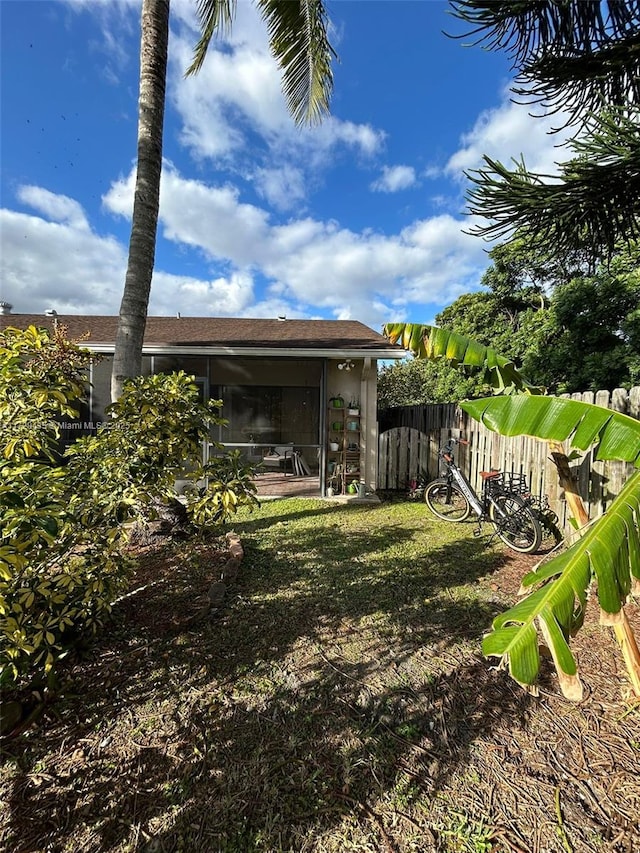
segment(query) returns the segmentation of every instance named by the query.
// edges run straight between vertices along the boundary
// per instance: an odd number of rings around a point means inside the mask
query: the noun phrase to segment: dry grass
[[[104,853],[170,851],[362,853],[533,851],[627,851],[640,849],[639,710],[624,702],[622,666],[608,635],[590,620],[575,643],[589,696],[577,707],[559,697],[553,674],[546,672],[539,698],[531,697],[479,656],[479,642],[492,617],[513,599],[521,574],[532,563],[473,537],[471,527],[436,522],[418,503],[342,507],[311,500],[272,502],[234,524],[246,548],[240,576],[220,617],[189,623],[219,564],[218,542],[143,551],[136,582],[142,589],[117,605],[113,629],[68,669],[64,695],[48,707],[38,725],[5,745],[0,781],[5,796],[1,816],[3,849],[15,853]]]

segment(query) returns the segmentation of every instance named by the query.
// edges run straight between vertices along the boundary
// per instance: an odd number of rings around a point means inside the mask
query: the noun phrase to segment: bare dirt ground
[[[406,519],[394,526],[394,508],[308,508],[309,500],[287,516],[257,517],[238,529],[247,548],[240,575],[219,614],[196,617],[223,556],[221,541],[142,549],[132,593],[115,607],[113,627],[63,673],[63,693],[48,705],[37,723],[2,745],[0,845],[8,853],[114,853],[118,851],[302,851],[528,853],[636,853],[640,848],[640,708],[628,701],[623,665],[608,629],[598,627],[595,607],[574,644],[586,690],[584,702],[575,705],[561,698],[551,667],[546,668],[538,697],[531,696],[479,655],[479,638],[493,616],[514,599],[523,573],[536,559],[488,548],[474,539],[438,543],[438,555],[407,571],[388,549],[377,559],[378,540],[406,542]],[[630,605],[631,622],[640,635],[640,610]],[[445,557],[451,561],[446,582],[436,575]],[[416,532],[425,526],[416,513]]]

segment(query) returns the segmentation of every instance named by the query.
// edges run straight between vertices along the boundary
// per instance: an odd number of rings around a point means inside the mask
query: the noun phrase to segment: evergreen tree
[[[566,123],[576,134],[567,144],[573,156],[561,165],[558,177],[529,172],[523,160],[515,161],[512,169],[486,155],[485,166],[468,174],[473,186],[468,195],[470,212],[491,220],[474,231],[491,239],[508,237],[517,230],[556,252],[582,250],[594,261],[613,254],[620,241],[640,237],[640,0],[468,0],[450,0],[455,16],[472,25],[472,35],[487,49],[508,51],[517,74],[512,91],[519,100],[567,115]]]

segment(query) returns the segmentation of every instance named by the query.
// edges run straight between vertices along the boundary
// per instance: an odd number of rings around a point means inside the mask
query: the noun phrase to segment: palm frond
[[[297,124],[307,123],[311,124],[318,123],[328,111],[333,86],[332,61],[337,55],[329,42],[327,33],[328,23],[325,7],[321,0],[257,0],[263,18],[267,23],[271,49],[283,73],[283,90],[291,114]]]
[[[199,72],[205,59],[211,40],[218,31],[223,35],[231,26],[235,15],[236,5],[236,0],[196,0],[196,13],[200,26],[201,36],[194,49],[194,57],[192,63],[186,71],[185,76],[189,76]]]
[[[283,90],[290,112],[296,123],[318,123],[328,111],[333,86],[332,61],[336,56],[327,36],[328,21],[325,8],[321,0],[256,0],[268,30],[271,50],[281,69],[283,76]],[[197,15],[200,26],[201,36],[194,50],[194,58],[185,76],[197,73],[201,68],[211,41],[217,32],[224,33],[232,24],[235,14],[237,0],[197,0]]]

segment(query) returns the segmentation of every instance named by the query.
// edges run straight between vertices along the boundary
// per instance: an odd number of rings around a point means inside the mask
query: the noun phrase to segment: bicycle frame
[[[480,499],[468,480],[464,474],[452,459],[448,460],[443,454],[443,458],[448,466],[445,474],[448,479],[454,480],[469,502],[476,515],[480,518],[484,516],[485,512],[485,505]]]
[[[454,480],[457,485],[469,502],[478,519],[481,521],[487,518],[489,504],[493,505],[495,511],[500,517],[504,518],[505,514],[502,510],[492,494],[485,487],[483,490],[482,498],[476,493],[471,484],[462,471],[457,465],[453,457],[453,449],[450,442],[443,449],[440,454],[448,469],[444,473],[447,479]]]

